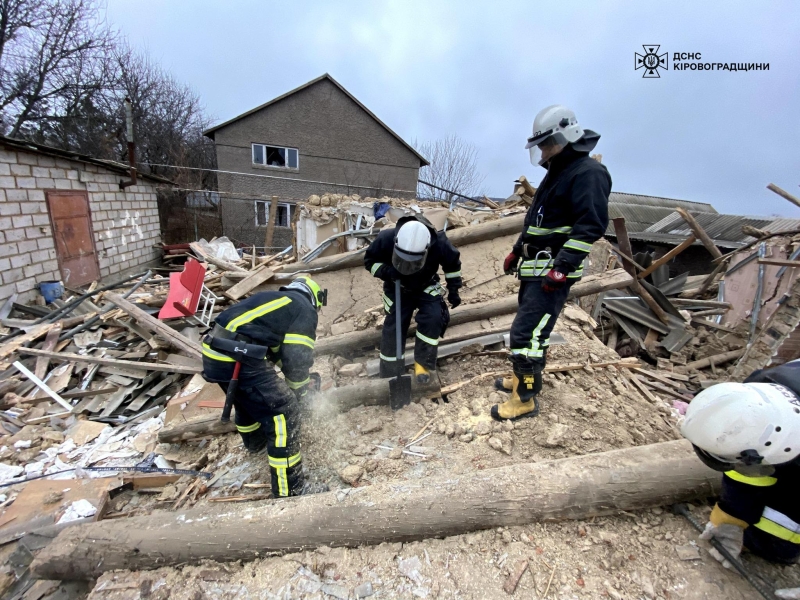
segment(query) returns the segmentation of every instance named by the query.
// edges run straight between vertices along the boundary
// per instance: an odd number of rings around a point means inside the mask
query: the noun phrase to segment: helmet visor
[[[421,270],[424,265],[427,255],[427,249],[421,253],[417,253],[405,251],[395,246],[392,258],[392,263],[396,270],[402,275],[411,275]]]

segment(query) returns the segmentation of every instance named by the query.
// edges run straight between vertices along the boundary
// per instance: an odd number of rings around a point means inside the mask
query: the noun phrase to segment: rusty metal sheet
[[[75,191],[47,192],[47,203],[52,225],[57,256],[63,283],[74,287],[88,284],[100,278],[99,266],[94,241],[88,196],[85,192]]]

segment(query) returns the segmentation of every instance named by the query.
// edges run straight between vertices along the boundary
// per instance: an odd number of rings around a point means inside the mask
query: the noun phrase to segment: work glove
[[[447,300],[451,307],[451,308],[455,308],[459,306],[462,301],[458,292],[458,290],[454,289],[449,291]]]
[[[376,273],[378,277],[382,280],[386,282],[390,282],[398,280],[401,278],[401,275],[393,265],[388,264],[384,264]]]
[[[559,290],[566,286],[567,282],[566,274],[554,269],[551,269],[542,281],[542,288],[544,292],[551,293]]]
[[[744,530],[740,527],[736,525],[725,523],[716,526],[709,521],[699,539],[708,540],[716,539],[734,558],[738,559],[743,547],[743,538]],[[709,553],[726,568],[730,569],[732,565],[717,549],[712,546],[709,550]]]
[[[504,259],[503,268],[505,275],[512,275],[517,269],[520,257],[513,251]]]

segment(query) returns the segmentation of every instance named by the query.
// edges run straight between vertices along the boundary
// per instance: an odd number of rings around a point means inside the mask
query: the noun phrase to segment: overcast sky
[[[304,1],[108,0],[108,20],[198,93],[216,122],[234,117],[327,71],[406,140],[431,140],[455,133],[479,148],[479,169],[486,175],[485,190],[490,196],[509,196],[520,173],[538,183],[545,171],[530,164],[524,145],[537,111],[557,102],[573,108],[581,124],[602,134],[597,150],[612,174],[613,190],[707,202],[726,213],[800,217],[800,209],[764,188],[770,181],[800,197],[800,1],[651,2],[521,1]],[[700,52],[704,62],[769,63],[769,71],[731,72],[673,71],[673,52]],[[669,70],[658,79],[642,79],[642,70],[634,71],[634,55],[644,44],[659,44],[669,55]]]

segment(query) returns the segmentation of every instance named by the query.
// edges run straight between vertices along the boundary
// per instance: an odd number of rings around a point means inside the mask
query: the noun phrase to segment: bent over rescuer
[[[305,481],[299,440],[300,418],[298,400],[306,394],[309,387],[319,310],[326,302],[326,294],[310,277],[301,277],[276,291],[257,293],[222,312],[215,320],[215,326],[202,342],[203,376],[208,382],[216,382],[226,391],[233,375],[235,363],[240,361],[239,384],[233,400],[236,426],[245,447],[251,454],[267,450],[273,495],[277,497],[294,496],[323,490]],[[274,366],[281,368],[285,382],[278,377]]]

